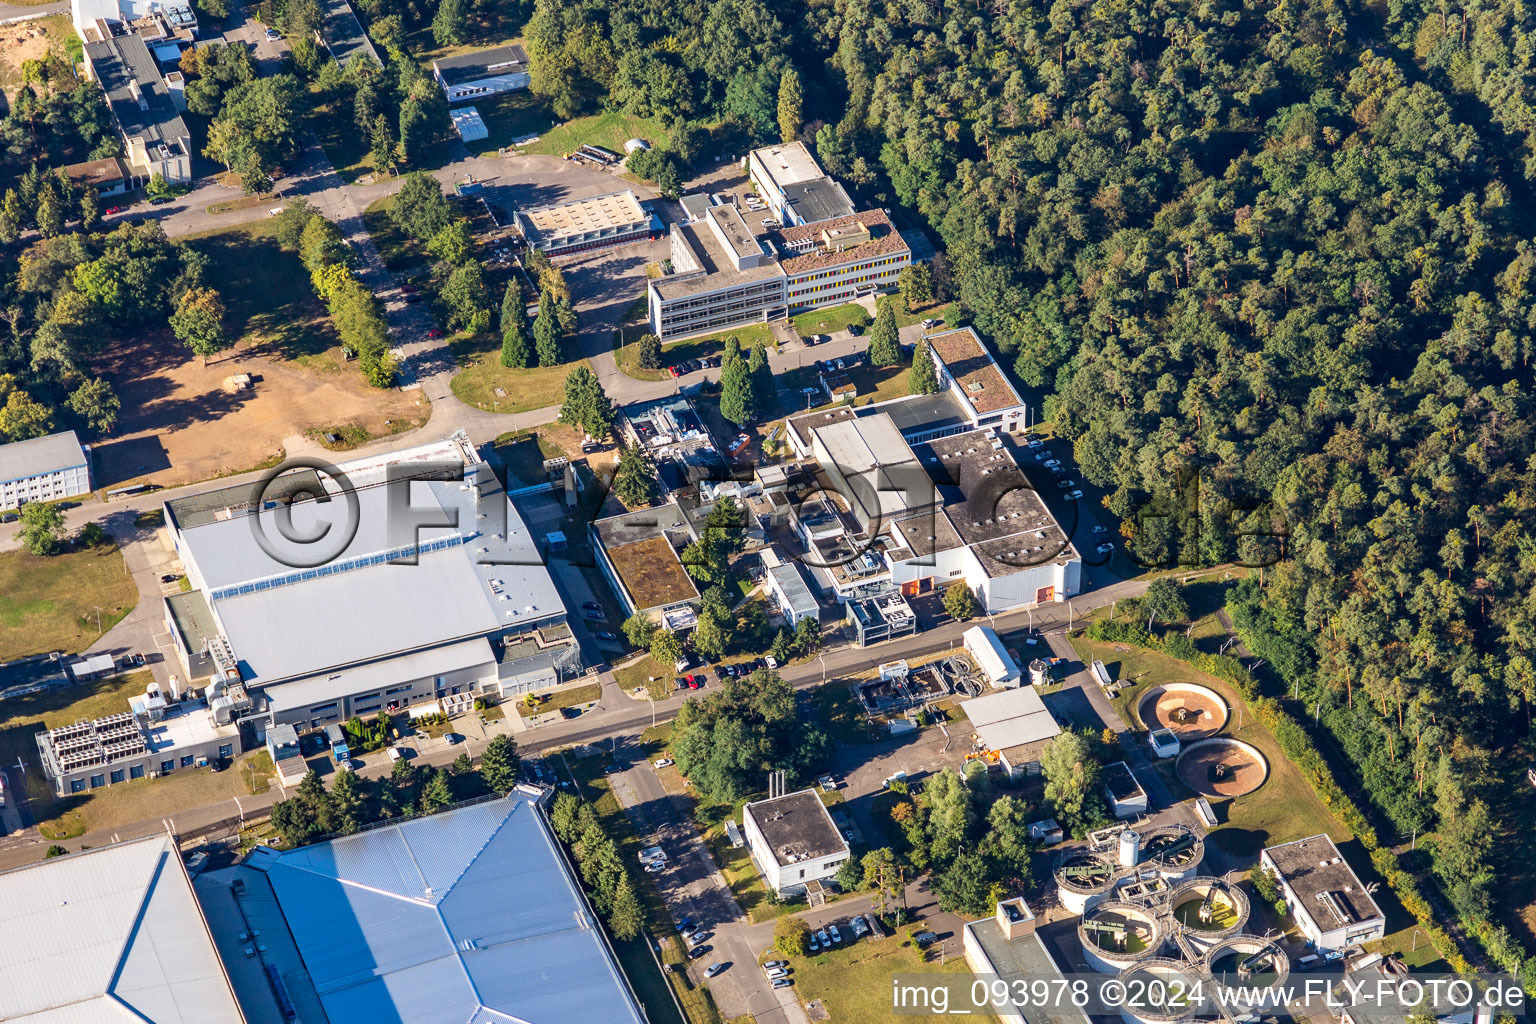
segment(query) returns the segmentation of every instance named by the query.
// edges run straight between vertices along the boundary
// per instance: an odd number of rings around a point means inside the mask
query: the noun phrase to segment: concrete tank
[[[1256,935],[1236,935],[1219,941],[1207,951],[1204,961],[1206,970],[1223,984],[1242,985],[1282,985],[1288,977],[1290,963],[1287,954],[1275,943]]]
[[[1195,1001],[1194,993],[1206,991],[1199,987],[1201,975],[1197,967],[1169,958],[1153,958],[1133,965],[1120,972],[1118,977],[1129,997],[1136,1001],[1136,1007],[1123,1006],[1120,1015],[1125,1024],[1167,1024],[1192,1017],[1207,1007]]]
[[[1121,868],[1103,855],[1079,848],[1065,852],[1059,860],[1055,871],[1060,905],[1071,913],[1080,915],[1105,898],[1122,876]]]
[[[1182,824],[1155,827],[1143,833],[1140,848],[1140,862],[1144,868],[1154,869],[1163,877],[1172,881],[1181,881],[1196,876],[1204,851],[1204,841],[1194,829]]]
[[[1194,950],[1201,952],[1211,949],[1219,940],[1242,932],[1249,917],[1249,901],[1240,888],[1215,877],[1197,877],[1177,886],[1169,896],[1168,907],[1183,936]]]
[[[1127,829],[1119,835],[1119,862],[1122,867],[1135,867],[1138,861],[1141,838],[1137,832],[1131,829]]]
[[[1085,959],[1097,970],[1106,973],[1115,973],[1144,960],[1157,957],[1167,937],[1156,911],[1127,902],[1112,900],[1102,902],[1084,917],[1079,926],[1079,937]]]

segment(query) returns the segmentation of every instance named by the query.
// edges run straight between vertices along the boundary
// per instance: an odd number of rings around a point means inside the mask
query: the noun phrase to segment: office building
[[[66,431],[46,436],[0,445],[0,508],[13,509],[30,501],[53,501],[89,493],[92,489],[89,448],[81,445],[75,431]]]
[[[517,210],[514,223],[529,245],[550,256],[554,256],[615,246],[647,238],[660,230],[660,223],[643,207],[632,189],[572,201]]]
[[[0,1021],[56,1024],[245,1024],[246,1019],[194,893],[174,836],[161,833],[0,872]]]
[[[528,56],[521,45],[513,44],[434,60],[432,65],[434,78],[443,89],[450,104],[490,96],[504,92],[527,88],[530,80]]]
[[[643,614],[670,629],[683,630],[696,625],[701,593],[680,561],[678,554],[698,537],[691,519],[675,501],[654,507],[636,510],[587,524],[598,567],[624,606],[626,615]]]
[[[854,207],[842,185],[826,175],[803,142],[761,148],[750,152],[747,163],[749,178],[775,217],[785,226],[805,225],[852,215]]]
[[[145,39],[136,33],[125,31],[124,25],[99,19],[85,27],[83,55],[88,76],[101,85],[124,148],[124,160],[137,185],[146,183],[158,173],[169,184],[184,184],[193,180],[191,136],[171,91],[181,92],[180,71],[163,74]]]
[[[337,480],[304,469],[279,476],[261,493],[259,483],[220,488],[165,503],[166,527],[192,589],[165,600],[166,620],[179,661],[195,686],[203,674],[243,686],[253,703],[240,717],[259,726],[288,723],[304,733],[332,722],[389,711],[465,710],[479,697],[521,692],[519,663],[501,660],[507,645],[566,621],[566,611],[527,525],[462,431],[446,440],[342,465]],[[340,538],[323,551],[285,544],[283,530]]]
[[[751,858],[762,874],[769,889],[780,896],[803,893],[811,883],[819,884],[835,876],[839,867],[850,858],[849,846],[814,790],[807,789],[746,804],[743,808],[743,831]]]
[[[1382,938],[1385,924],[1384,915],[1352,868],[1344,861],[1332,839],[1325,833],[1265,848],[1261,852],[1260,867],[1278,880],[1287,906],[1304,936],[1320,951],[1330,952]]]

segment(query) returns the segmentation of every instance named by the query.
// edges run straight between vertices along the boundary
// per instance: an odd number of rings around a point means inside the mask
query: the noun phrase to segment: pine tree
[[[774,384],[765,343],[759,340],[752,346],[747,364],[758,406],[765,408],[769,406],[774,393]]]
[[[868,349],[868,357],[872,366],[890,366],[900,362],[899,332],[894,309],[889,297],[883,297],[878,301],[877,314],[871,333]]]
[[[721,392],[719,407],[721,415],[734,424],[743,425],[752,420],[755,410],[755,399],[751,377],[746,361],[740,358],[739,352],[737,358],[725,364],[720,380]]]
[[[632,939],[639,934],[643,926],[643,915],[641,906],[632,886],[627,871],[619,877],[613,892],[612,903],[609,913],[609,925],[614,937],[622,941]]]
[[[620,451],[620,457],[613,484],[613,492],[626,505],[632,508],[648,504],[655,494],[657,479],[649,463],[638,449],[624,445]]]
[[[434,771],[425,785],[421,787],[419,801],[420,813],[429,814],[442,809],[453,803],[453,796],[447,773],[442,771]]]
[[[801,81],[797,70],[792,66],[786,68],[781,76],[778,95],[777,119],[782,141],[786,144],[793,142],[799,135],[802,125],[802,113],[803,101]]]
[[[529,348],[528,327],[525,308],[520,285],[515,281],[510,281],[505,290],[500,319],[502,338],[501,364],[508,368],[524,368],[528,366],[531,355]]]
[[[520,766],[520,758],[515,741],[503,734],[492,739],[482,754],[480,771],[485,783],[492,791],[504,793],[510,791],[517,782]]]
[[[935,393],[939,390],[937,376],[930,345],[924,340],[915,356],[912,365],[908,372],[908,389],[910,395],[923,395]]]
[[[555,299],[547,288],[541,295],[538,314],[533,325],[533,332],[539,364],[544,367],[558,365],[560,361],[560,331]]]

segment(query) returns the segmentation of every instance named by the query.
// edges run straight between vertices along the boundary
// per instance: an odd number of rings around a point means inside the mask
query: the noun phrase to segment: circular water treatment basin
[[[1182,743],[1190,743],[1215,735],[1224,727],[1228,719],[1228,709],[1224,700],[1213,689],[1193,683],[1170,683],[1152,688],[1139,699],[1136,712],[1147,729],[1166,728],[1173,732]]]
[[[1176,767],[1181,780],[1191,789],[1207,797],[1228,798],[1243,796],[1259,788],[1267,780],[1268,766],[1266,758],[1251,744],[1224,737],[1218,737],[1200,741],[1185,747],[1177,758]]]
[[[1205,1006],[1199,1001],[1201,975],[1195,967],[1173,959],[1157,958],[1127,967],[1116,979],[1124,986],[1126,1001],[1122,1006],[1121,1015],[1124,1020],[1141,1024],[1164,1024],[1193,1016]]]
[[[1087,960],[1101,971],[1116,971],[1130,964],[1156,955],[1163,944],[1163,933],[1154,912],[1130,903],[1111,901],[1100,905],[1084,917],[1079,926],[1079,938]]]
[[[1238,931],[1246,924],[1249,912],[1248,900],[1241,890],[1215,878],[1197,878],[1181,884],[1170,894],[1169,904],[1173,918],[1189,933],[1210,937],[1230,934]]]
[[[1151,866],[1166,874],[1175,874],[1195,869],[1203,858],[1204,840],[1192,829],[1184,825],[1168,825],[1150,830],[1143,834],[1139,854],[1139,863],[1144,866]]]
[[[1253,984],[1276,985],[1284,982],[1289,972],[1289,958],[1277,944],[1258,936],[1238,935],[1219,941],[1207,952],[1205,962],[1207,971],[1222,984]]]
[[[1075,850],[1064,855],[1055,869],[1055,876],[1059,886],[1070,891],[1090,894],[1108,891],[1119,872],[1119,866],[1103,855],[1084,850]]]

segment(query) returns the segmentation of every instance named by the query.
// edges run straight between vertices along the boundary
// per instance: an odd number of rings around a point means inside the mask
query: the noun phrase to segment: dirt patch
[[[1268,767],[1263,755],[1247,744],[1224,740],[1214,740],[1197,744],[1185,750],[1177,760],[1178,777],[1192,790],[1208,797],[1236,797],[1248,794],[1259,788],[1267,777]]]
[[[307,356],[304,362],[280,360],[244,345],[205,366],[167,331],[152,331],[118,342],[103,370],[122,400],[123,412],[115,438],[94,446],[97,486],[114,487],[131,481],[173,486],[246,471],[281,458],[283,439],[315,428],[354,423],[376,437],[391,433],[395,426],[385,421],[405,419],[425,420],[429,410],[419,391],[377,390],[366,385],[351,364],[341,366],[329,355]],[[242,390],[231,390],[227,380],[237,374],[250,374],[253,383]]]
[[[8,97],[13,99],[17,91],[23,83],[22,68],[26,61],[43,59],[58,41],[49,30],[57,19],[67,25],[67,19],[50,18],[0,27],[0,83]]]

